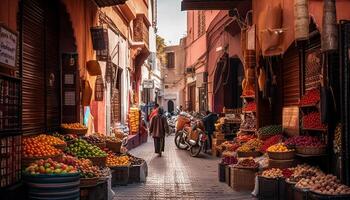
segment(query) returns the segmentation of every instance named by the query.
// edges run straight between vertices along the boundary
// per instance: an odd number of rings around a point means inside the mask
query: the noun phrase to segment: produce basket
[[[298,147],[297,145],[296,150],[296,151],[298,154],[309,155],[320,155],[325,154],[326,150],[326,146],[315,148],[317,147]]]
[[[243,190],[250,191],[254,189],[255,181],[256,170],[248,169],[242,169],[234,167],[232,167],[231,170],[231,186],[233,189],[238,191]]]
[[[42,174],[34,175],[24,174],[23,178],[26,185],[28,189],[28,199],[79,199],[80,193],[79,189],[80,181],[80,173],[75,173],[73,174],[52,174],[54,175]]]
[[[57,145],[53,145],[54,147],[63,151],[64,151],[67,146],[67,144],[59,144]]]
[[[22,166],[26,167],[38,160],[42,160],[41,159],[45,160],[50,158],[55,161],[60,161],[62,158],[63,154],[58,154],[54,156],[49,156],[37,157],[27,158],[23,157],[22,160]]]
[[[283,169],[293,167],[295,166],[295,161],[293,160],[279,160],[269,159],[269,163],[268,164],[269,168],[278,168]]]
[[[270,159],[279,160],[292,160],[295,156],[295,150],[290,150],[292,151],[284,152],[273,152],[269,151],[267,152]]]
[[[280,199],[290,200],[294,200],[294,188],[296,183],[290,182],[289,183],[288,179],[284,179],[283,182],[284,180],[284,185],[283,190],[284,188],[283,195],[280,195]],[[280,185],[282,184],[281,182]]]
[[[307,189],[302,189],[295,187],[294,188],[294,200],[306,200],[310,199],[308,197],[309,190]]]
[[[222,163],[219,163],[218,166],[218,173],[219,181],[221,182],[225,182],[225,169],[227,165]]]
[[[279,179],[267,178],[260,175],[258,177],[259,193],[258,195],[259,199],[265,199],[274,200],[278,200],[279,198]]]
[[[120,153],[120,149],[122,144],[122,142],[118,142],[106,141],[106,147],[115,153]]]
[[[85,157],[88,159],[92,161],[93,165],[101,167],[106,167],[106,164],[107,156],[103,157]]]
[[[348,200],[350,199],[350,195],[349,194],[345,195],[333,195],[321,194],[314,191],[309,191],[308,196],[308,200]]]
[[[141,182],[141,177],[143,173],[142,174],[143,167],[142,167],[145,163],[144,161],[142,164],[138,165],[131,165],[129,168],[129,178],[128,183],[136,183]]]
[[[261,154],[262,153],[257,151],[253,151],[247,152],[237,151],[237,156],[240,157],[259,157]]]
[[[104,149],[106,146],[106,142],[101,142],[103,143],[95,143],[94,145],[102,149]]]
[[[112,187],[114,187],[118,185],[127,185],[129,180],[129,166],[117,166],[119,167],[115,167],[111,168],[112,172],[112,178],[111,183],[112,181]]]
[[[86,134],[88,129],[87,128],[81,129],[75,129],[65,128],[61,127],[61,130],[62,134],[75,134],[81,136],[85,135]]]
[[[231,168],[230,170],[231,166],[230,165],[226,165],[225,168],[225,181],[228,186],[231,186],[230,180],[231,174],[230,176]]]
[[[80,178],[80,187],[92,187],[97,185],[100,179],[99,177],[95,177],[93,178]]]

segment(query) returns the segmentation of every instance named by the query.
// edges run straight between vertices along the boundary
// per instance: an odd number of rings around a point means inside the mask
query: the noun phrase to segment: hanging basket
[[[96,79],[95,88],[95,101],[103,101],[104,97],[104,84],[103,79],[101,75],[98,75]]]
[[[90,76],[97,76],[102,74],[101,68],[98,62],[99,61],[93,60],[91,60],[87,62],[86,67],[88,72]]]
[[[295,39],[298,40],[304,40],[308,39],[309,33],[309,17],[308,4],[308,0],[294,0],[294,21]]]

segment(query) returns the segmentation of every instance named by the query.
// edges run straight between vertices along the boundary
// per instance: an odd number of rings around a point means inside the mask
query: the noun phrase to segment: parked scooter
[[[204,148],[206,143],[207,137],[204,130],[204,126],[202,121],[197,119],[198,120],[192,120],[192,126],[188,126],[188,124],[185,124],[183,128],[176,133],[175,139],[175,143],[178,148],[183,150],[187,149],[190,151],[190,155],[193,157],[197,157]]]

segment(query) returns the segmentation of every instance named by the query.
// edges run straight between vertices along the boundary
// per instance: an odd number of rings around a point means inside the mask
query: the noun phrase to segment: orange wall
[[[294,0],[273,0],[275,1],[267,0],[253,0],[253,17],[254,23],[258,24],[260,17],[261,19],[260,13],[265,9],[268,4],[275,5],[281,4],[283,11],[283,28],[287,29],[284,35],[284,39],[283,46],[285,50],[293,43],[294,39]],[[314,18],[320,30],[322,29],[323,3],[323,0],[309,0],[309,11],[310,15]],[[349,13],[350,5],[350,0],[336,0],[337,12],[337,16],[338,20],[343,19],[350,19],[350,11]],[[262,27],[257,27],[258,31],[262,29]]]
[[[17,20],[18,2],[20,1],[16,0],[1,0],[0,5],[0,22],[3,23],[11,29],[13,30],[17,30]]]

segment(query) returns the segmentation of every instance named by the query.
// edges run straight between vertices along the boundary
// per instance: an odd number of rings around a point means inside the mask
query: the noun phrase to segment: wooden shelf
[[[240,98],[251,99],[255,99],[255,95],[245,96],[241,95],[243,96],[240,96]]]
[[[257,112],[255,111],[242,111],[242,113],[247,114],[253,114]]]
[[[256,129],[250,129],[252,130],[246,129],[241,129],[241,128],[238,130],[245,132],[256,132]]]
[[[314,103],[316,104],[310,104],[298,106],[301,108],[310,108],[315,107],[313,108],[318,108],[318,103]]]
[[[296,155],[296,156],[308,158],[306,157],[322,157],[329,156],[327,154],[313,155],[299,154],[298,153],[294,155]]]
[[[316,131],[321,132],[327,132],[327,129],[325,128],[320,129],[312,128],[302,128],[302,130],[307,131],[313,131],[318,132]]]

